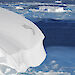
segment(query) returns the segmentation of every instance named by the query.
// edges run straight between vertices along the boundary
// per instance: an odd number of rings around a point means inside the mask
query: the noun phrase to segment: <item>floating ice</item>
[[[66,72],[53,72],[55,71],[46,72],[38,71],[40,72],[36,73],[36,75],[72,75],[70,73]]]
[[[31,67],[35,67],[40,65],[44,60],[46,56],[45,50],[44,50],[43,46],[43,42],[44,36],[37,26],[30,21],[26,19],[22,16],[7,10],[6,9],[0,8],[0,64],[3,65],[8,66],[14,69],[18,72],[23,72],[27,70],[27,68]]]

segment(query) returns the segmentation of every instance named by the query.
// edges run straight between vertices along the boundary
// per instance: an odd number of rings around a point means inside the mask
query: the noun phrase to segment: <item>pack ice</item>
[[[35,67],[40,65],[44,60],[46,56],[46,55],[43,45],[44,36],[40,30],[35,24],[28,20],[24,17],[18,14],[3,8],[0,8],[0,65],[5,65],[10,67],[14,69],[18,72],[24,72],[28,69],[27,68],[31,67]]]

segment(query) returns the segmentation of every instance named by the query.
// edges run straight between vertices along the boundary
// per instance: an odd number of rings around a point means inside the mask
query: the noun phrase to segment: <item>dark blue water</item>
[[[49,46],[75,46],[75,21],[67,20],[55,20],[47,19],[43,19],[40,21],[35,23],[42,31],[46,37],[44,42],[46,43],[44,43],[46,47]]]
[[[67,15],[61,20],[61,17],[65,16],[62,14],[64,13],[53,13],[53,15],[50,14],[52,13],[46,13],[43,15],[48,17],[44,18],[42,15],[43,18],[34,18],[30,16],[34,15],[36,16],[40,16],[44,13],[34,13],[30,12],[30,13],[25,15],[28,19],[34,22],[40,29],[44,34],[45,35],[44,44],[45,49],[47,54],[47,56],[45,60],[40,66],[33,68],[32,67],[30,71],[27,71],[27,75],[29,75],[29,73],[33,73],[30,75],[36,75],[35,71],[36,72],[39,74],[38,72],[41,71],[47,73],[48,71],[48,74],[51,70],[55,72],[66,72],[71,74],[61,74],[64,75],[75,75],[75,18],[74,20],[75,16],[74,18],[75,13],[74,13],[75,11],[74,10],[75,8],[71,9],[74,11],[71,13],[70,12],[71,16]],[[55,19],[58,17],[59,18],[60,16],[60,19],[59,20]],[[60,75],[59,73],[58,75]],[[55,63],[52,63],[53,62]]]
[[[33,70],[37,71],[50,72],[48,71],[52,70],[56,72],[67,72],[72,74],[70,75],[75,75],[75,71],[74,73],[75,67],[75,21],[73,20],[61,20],[45,19],[41,19],[41,21],[37,22],[34,23],[42,30],[42,31],[46,37],[44,41],[44,45],[47,53],[47,56],[45,60],[39,67],[33,68]],[[50,63],[53,61],[55,61],[55,63]],[[66,74],[61,74],[64,75]],[[68,73],[67,75],[69,75]],[[55,66],[57,67],[54,67]]]

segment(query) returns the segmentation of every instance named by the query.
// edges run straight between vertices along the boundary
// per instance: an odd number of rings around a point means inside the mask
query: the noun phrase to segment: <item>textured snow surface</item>
[[[26,19],[22,16],[7,10],[2,8],[0,8],[0,64],[8,66],[14,69],[18,72],[24,72],[28,69],[27,68],[31,67],[35,67],[41,64],[44,60],[46,56],[45,50],[44,50],[43,46],[43,42],[44,36],[37,26],[30,21]],[[9,69],[5,71],[5,73],[9,71]]]

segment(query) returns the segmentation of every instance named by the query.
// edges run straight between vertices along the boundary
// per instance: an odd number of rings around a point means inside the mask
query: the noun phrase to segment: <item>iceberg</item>
[[[18,72],[24,72],[30,67],[35,67],[40,65],[44,60],[46,56],[46,53],[43,46],[43,41],[45,37],[39,28],[33,23],[21,15],[18,14],[3,8],[0,8],[0,65],[3,65],[8,66],[14,69]]]

